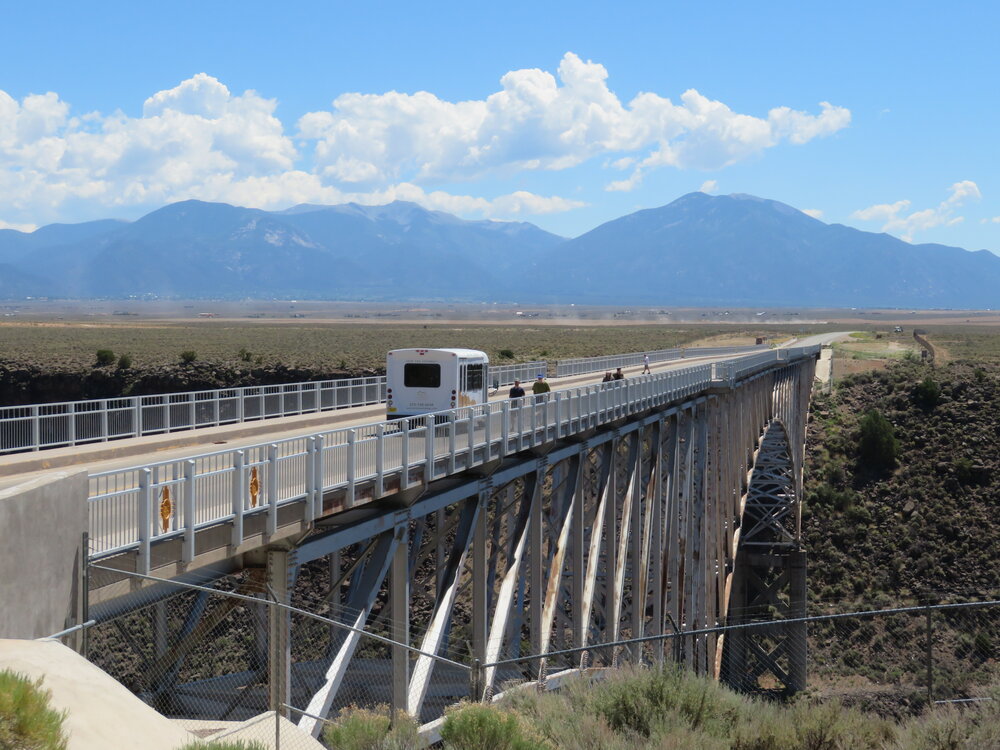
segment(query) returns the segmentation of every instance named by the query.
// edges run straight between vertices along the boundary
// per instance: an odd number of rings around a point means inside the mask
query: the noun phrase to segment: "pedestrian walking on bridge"
[[[513,399],[523,397],[525,396],[525,391],[523,387],[521,387],[519,380],[514,380],[513,386],[509,389],[509,398]]]

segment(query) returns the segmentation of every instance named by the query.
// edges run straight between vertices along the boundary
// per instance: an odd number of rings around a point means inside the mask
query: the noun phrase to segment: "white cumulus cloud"
[[[822,219],[824,215],[823,210],[819,209],[802,209],[802,212],[811,217],[817,219]]]
[[[120,111],[77,113],[55,93],[33,94],[18,100],[0,90],[0,206],[7,224],[28,225],[63,219],[66,211],[88,218],[107,215],[118,207],[146,209],[191,197],[270,208],[301,202],[378,201],[389,195],[407,196],[428,206],[491,217],[510,218],[577,209],[583,202],[555,195],[542,196],[511,185],[505,194],[490,198],[444,192],[440,186],[490,177],[511,182],[528,170],[566,170],[599,155],[605,169],[624,174],[606,184],[606,190],[636,190],[648,171],[659,168],[716,169],[756,155],[780,143],[802,144],[848,127],[850,111],[822,102],[814,114],[777,106],[762,117],[741,113],[690,88],[675,101],[647,91],[624,103],[610,87],[606,67],[567,52],[554,72],[535,68],[509,71],[500,77],[498,89],[478,100],[448,101],[430,92],[344,93],[334,99],[329,109],[303,114],[291,128],[276,117],[277,101],[250,90],[239,93],[205,72],[147,97],[137,118]]]
[[[501,89],[482,100],[449,102],[429,93],[344,94],[333,101],[330,110],[306,114],[299,121],[300,136],[315,140],[317,168],[330,179],[342,182],[372,182],[405,178],[417,182],[435,179],[471,179],[488,172],[567,169],[601,153],[610,156],[613,169],[635,169],[629,178],[609,183],[607,190],[631,190],[640,184],[643,171],[658,167],[712,169],[730,165],[784,141],[799,144],[837,132],[850,124],[850,111],[822,101],[818,115],[779,107],[771,110],[765,119],[738,113],[690,88],[681,95],[679,105],[655,93],[642,93],[626,104],[607,86],[608,73],[604,66],[567,53],[559,64],[557,75],[538,69],[513,70],[500,78]]]
[[[699,191],[705,193],[713,193],[717,191],[718,185],[717,180],[707,180],[700,185]]]
[[[970,180],[953,183],[949,188],[949,196],[936,207],[923,209],[910,212],[911,201],[903,199],[891,204],[879,204],[852,212],[851,218],[866,221],[876,221],[882,224],[881,231],[895,233],[908,242],[912,242],[915,235],[919,232],[928,230],[938,226],[953,226],[964,221],[965,216],[954,216],[954,211],[970,199],[977,200],[981,198],[981,193],[976,183]]]
[[[37,229],[37,225],[31,224],[20,224],[10,223],[0,220],[0,230],[5,229],[9,229],[24,232],[32,232]]]

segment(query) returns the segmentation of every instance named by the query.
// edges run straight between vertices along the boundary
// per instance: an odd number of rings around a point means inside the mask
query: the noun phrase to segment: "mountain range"
[[[992,308],[1000,304],[1000,256],[936,244],[913,245],[890,236],[823,222],[785,204],[748,195],[714,196],[693,192],[659,208],[643,210],[608,222],[574,239],[565,239],[525,222],[469,221],[401,201],[382,206],[304,204],[278,212],[190,200],[169,205],[132,222],[108,220],[46,226],[30,233],[0,229],[0,297],[111,298],[148,295],[181,298],[431,299],[606,304],[710,306],[852,306]]]

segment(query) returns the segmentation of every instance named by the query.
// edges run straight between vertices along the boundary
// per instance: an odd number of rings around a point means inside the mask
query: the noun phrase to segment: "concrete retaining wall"
[[[84,552],[82,548],[83,534],[88,528],[87,472],[57,472],[0,490],[0,638],[32,639],[50,635],[78,623],[82,614],[81,573]]]

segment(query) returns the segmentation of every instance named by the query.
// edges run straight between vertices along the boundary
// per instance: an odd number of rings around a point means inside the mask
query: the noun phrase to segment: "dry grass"
[[[602,355],[700,344],[708,345],[753,343],[756,331],[739,329],[723,331],[696,326],[663,326],[657,325],[587,326],[450,324],[308,323],[268,323],[211,320],[194,322],[141,322],[99,324],[82,322],[0,323],[0,357],[11,360],[66,365],[91,365],[99,348],[130,355],[136,367],[178,362],[182,351],[196,351],[199,360],[221,361],[238,360],[241,349],[266,362],[279,361],[291,366],[342,367],[352,371],[382,368],[386,350],[409,347],[467,347],[485,350],[495,362],[502,349],[512,350],[516,361]]]

